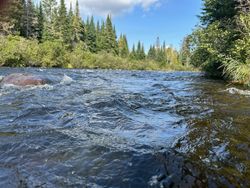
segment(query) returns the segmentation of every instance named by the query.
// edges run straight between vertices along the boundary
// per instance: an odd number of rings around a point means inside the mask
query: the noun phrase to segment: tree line
[[[59,4],[56,0],[41,0],[40,4],[36,4],[31,0],[10,0],[7,8],[0,12],[0,33],[3,37],[9,35],[22,37],[28,40],[36,40],[40,44],[51,42],[63,44],[67,50],[72,51],[80,46],[83,51],[95,54],[106,53],[111,54],[116,57],[126,58],[130,60],[141,61],[153,61],[157,63],[160,68],[170,64],[179,64],[179,53],[171,47],[167,47],[165,43],[161,46],[158,44],[151,46],[148,53],[145,52],[144,44],[140,41],[130,49],[126,35],[122,34],[118,37],[110,15],[107,16],[105,21],[95,21],[93,16],[89,17],[85,20],[82,19],[78,0],[76,0],[74,6],[73,6],[71,2],[68,10],[64,0],[60,0]],[[159,39],[157,39],[157,43],[159,43]]]
[[[186,37],[183,42],[180,54],[180,59],[183,64],[192,64],[201,68],[210,76],[228,79],[234,82],[245,84],[250,86],[250,0],[203,0],[204,5],[200,17],[200,24],[194,31],[194,32]]]

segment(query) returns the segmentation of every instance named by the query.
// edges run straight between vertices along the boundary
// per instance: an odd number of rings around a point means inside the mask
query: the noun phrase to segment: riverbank
[[[223,3],[217,0],[213,1],[207,0],[204,3],[203,11],[200,16],[200,26],[196,27],[192,34],[186,37],[182,49],[186,50],[184,55],[188,56],[188,60],[195,66],[200,67],[210,76],[228,80],[232,82],[250,87],[250,14],[250,3],[246,3],[243,8],[236,0],[228,0]],[[184,48],[188,46],[188,50]]]
[[[76,44],[73,48],[64,44],[59,41],[47,41],[40,43],[35,40],[29,40],[21,37],[15,36],[9,36],[3,37],[3,35],[0,39],[0,66],[15,67],[38,67],[49,68],[53,67],[60,68],[68,68],[91,69],[110,69],[133,70],[148,70],[167,71],[171,70],[182,71],[191,71],[196,70],[190,66],[184,66],[177,61],[159,62],[145,58],[144,60],[136,60],[129,57],[125,58],[119,57],[107,52],[92,53],[85,49],[84,43],[80,43]]]

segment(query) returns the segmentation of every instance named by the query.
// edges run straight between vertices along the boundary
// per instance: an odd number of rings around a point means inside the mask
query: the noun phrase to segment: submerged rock
[[[8,85],[25,86],[44,85],[48,82],[46,79],[42,78],[39,76],[29,74],[13,73],[15,74],[11,74],[3,78],[0,82],[3,85]]]
[[[227,91],[231,94],[233,94],[246,95],[250,96],[250,91],[248,90],[242,90],[235,88],[229,88],[225,91]]]

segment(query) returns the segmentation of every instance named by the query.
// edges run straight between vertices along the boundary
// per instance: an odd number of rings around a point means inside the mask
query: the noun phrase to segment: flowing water
[[[250,187],[250,97],[247,92],[228,86],[224,82],[206,79],[201,73],[177,72],[112,71],[106,70],[73,70],[51,69],[16,69],[0,68],[0,77],[13,73],[28,73],[44,76],[53,81],[49,84],[44,86],[30,87],[17,87],[2,85],[0,89],[0,187],[8,188],[17,187],[121,187],[128,188],[169,187]]]

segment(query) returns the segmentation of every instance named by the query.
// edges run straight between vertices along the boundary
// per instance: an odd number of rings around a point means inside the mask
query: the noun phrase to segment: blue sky
[[[166,41],[166,43],[178,49],[180,46],[182,40],[186,35],[191,33],[193,28],[199,23],[197,16],[201,12],[202,2],[201,0],[167,0],[159,2],[160,4],[145,11],[142,7],[136,6],[133,11],[116,16],[113,19],[118,33],[122,32],[126,34],[128,38],[130,46],[135,42],[139,40],[143,41],[147,50],[149,48],[150,44],[155,43],[157,37],[160,37],[161,42]]]
[[[150,44],[154,44],[157,37],[160,37],[161,42],[166,41],[167,44],[179,49],[182,40],[187,34],[191,33],[193,28],[199,23],[197,16],[200,14],[202,5],[202,0],[79,0],[82,18],[86,19],[87,15],[94,15],[98,19],[103,19],[108,14],[112,14],[114,24],[115,24],[118,36],[122,33],[126,34],[131,49],[133,43],[137,43],[139,40],[144,43],[146,50],[149,48]],[[75,4],[74,0],[65,0],[68,6],[70,1]]]

